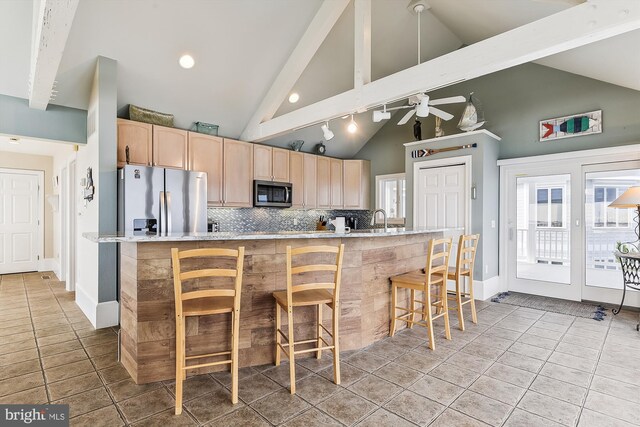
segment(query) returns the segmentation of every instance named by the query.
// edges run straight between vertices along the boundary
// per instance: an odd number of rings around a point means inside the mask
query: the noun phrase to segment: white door
[[[38,262],[40,245],[39,208],[39,174],[29,173],[0,172],[0,274],[34,271],[38,270]]]
[[[519,165],[509,169],[505,175],[506,196],[502,202],[506,208],[506,273],[509,290],[519,292],[580,301],[581,295],[579,258],[580,250],[581,195],[579,190],[574,190],[574,183],[579,174],[579,167],[574,165],[542,166],[537,164],[530,166]]]
[[[419,169],[414,183],[416,187],[414,203],[415,207],[414,226],[422,228],[465,228],[465,165],[448,166]]]

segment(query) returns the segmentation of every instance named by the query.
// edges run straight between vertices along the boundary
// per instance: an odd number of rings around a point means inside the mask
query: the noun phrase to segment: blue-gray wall
[[[0,95],[0,134],[14,135],[37,138],[72,142],[85,145],[87,141],[87,111],[50,104],[45,111],[29,108],[28,100],[4,95]]]

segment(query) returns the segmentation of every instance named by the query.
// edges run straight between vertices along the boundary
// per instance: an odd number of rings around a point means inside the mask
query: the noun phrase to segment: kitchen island
[[[220,247],[227,248],[245,247],[245,256],[240,319],[240,367],[273,363],[275,346],[275,310],[272,292],[286,288],[285,257],[287,246],[328,245],[345,244],[341,294],[340,338],[341,350],[353,350],[363,348],[388,335],[390,312],[390,276],[424,267],[427,245],[430,239],[440,237],[450,230],[434,229],[425,230],[393,229],[385,230],[357,230],[350,233],[316,232],[246,233],[204,233],[174,234],[166,236],[144,235],[109,236],[87,233],[83,236],[95,242],[119,242],[120,259],[121,357],[123,364],[136,383],[140,384],[175,378],[175,344],[174,295],[170,248],[186,249]],[[219,315],[187,318],[187,354],[215,352],[227,347],[230,335],[229,316]],[[311,307],[296,308],[296,340],[315,336],[315,313]],[[328,310],[323,319],[330,319]]]

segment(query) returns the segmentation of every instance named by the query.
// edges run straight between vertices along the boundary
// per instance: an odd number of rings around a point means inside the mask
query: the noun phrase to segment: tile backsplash
[[[310,210],[267,208],[208,208],[208,222],[215,221],[219,223],[219,232],[258,232],[281,231],[308,231],[316,229],[316,224],[320,216],[330,219],[340,216],[357,218],[359,229],[371,228],[370,222],[373,211],[353,210]],[[332,225],[327,228],[333,229]]]

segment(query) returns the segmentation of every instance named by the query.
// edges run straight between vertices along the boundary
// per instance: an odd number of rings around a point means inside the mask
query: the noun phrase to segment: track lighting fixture
[[[358,127],[353,117],[353,114],[351,114],[351,119],[349,124],[347,127],[347,131],[350,133],[354,133],[357,131]]]
[[[386,111],[386,104],[385,104],[382,111],[376,110],[373,111],[373,122],[377,123],[383,120],[389,119],[391,115],[391,113]]]
[[[320,127],[323,133],[324,139],[327,141],[332,140],[330,139],[334,138],[334,133],[330,130],[328,125],[328,121]]]

